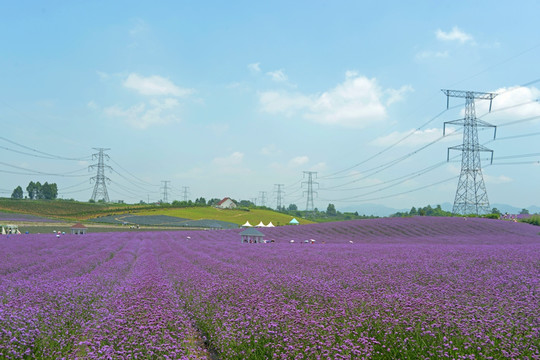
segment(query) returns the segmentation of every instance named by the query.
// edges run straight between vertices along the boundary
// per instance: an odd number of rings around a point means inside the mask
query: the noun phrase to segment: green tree
[[[336,216],[337,214],[336,209],[334,204],[329,203],[327,208],[326,213],[329,216]]]
[[[58,193],[57,184],[53,183],[50,184],[46,182],[41,186],[41,194],[40,194],[42,199],[51,200],[53,200],[57,198]]]
[[[526,215],[530,214],[528,209],[523,208],[520,212],[520,214]]]
[[[501,215],[501,214],[500,210],[496,208],[492,208],[491,213],[494,214]]]
[[[288,207],[288,211],[297,211],[298,209],[297,205],[295,204],[290,204]]]
[[[207,205],[209,206],[213,206],[218,204],[218,203],[222,200],[217,198],[213,198],[209,200],[208,199]]]
[[[248,200],[241,200],[238,202],[238,206],[240,207],[247,208],[255,207],[255,204],[252,202]]]
[[[13,192],[11,196],[12,199],[23,199],[23,191],[21,187],[22,186],[17,186],[13,191]]]
[[[26,190],[28,194],[28,198],[33,199],[36,197],[36,184],[32,181],[31,180],[26,188]]]
[[[204,197],[200,197],[195,200],[195,205],[205,206],[206,204],[206,199]]]
[[[43,199],[42,190],[42,186],[40,182],[38,180],[34,185],[34,192],[35,190],[34,197],[36,199]]]

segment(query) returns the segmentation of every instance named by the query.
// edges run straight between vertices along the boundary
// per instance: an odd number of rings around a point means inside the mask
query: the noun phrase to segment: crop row
[[[476,223],[469,231],[484,231],[491,223],[498,232],[468,237],[452,227],[432,229],[422,220],[413,220],[418,227],[407,229],[401,221],[389,222],[371,238],[358,236],[360,223],[346,223],[340,228],[327,224],[293,227],[274,244],[240,244],[238,230],[227,231],[88,234],[84,236],[25,235],[2,239],[0,257],[0,358],[50,359],[55,358],[185,358],[211,358],[212,351],[221,359],[333,359],[453,358],[457,359],[506,358],[534,359],[540,357],[540,282],[540,243],[529,225],[504,222]],[[302,238],[314,234],[329,241],[325,244],[307,245],[289,244],[288,237]],[[428,244],[427,235],[420,237],[401,235],[397,241],[381,233],[403,232],[411,234],[421,231],[439,231]],[[452,230],[457,232],[455,243],[449,241]]]

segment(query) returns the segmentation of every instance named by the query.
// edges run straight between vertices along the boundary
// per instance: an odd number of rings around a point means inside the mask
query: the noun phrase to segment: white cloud
[[[179,87],[169,80],[157,75],[146,77],[141,76],[135,73],[130,73],[123,84],[125,87],[136,91],[143,95],[156,96],[171,96],[182,97],[193,93],[193,90]]]
[[[267,71],[267,75],[269,75],[273,81],[278,82],[285,82],[289,79],[288,78],[282,69],[274,71],[268,72]]]
[[[289,167],[298,167],[303,165],[309,162],[309,157],[307,156],[298,156],[291,159],[288,164]]]
[[[242,163],[242,162],[244,155],[242,152],[234,152],[228,156],[224,157],[217,157],[213,159],[213,163],[218,166],[223,167],[231,167],[236,166]]]
[[[260,65],[260,63],[258,62],[256,63],[248,64],[248,68],[251,72],[256,73],[257,73],[261,72]]]
[[[87,103],[87,107],[93,110],[98,109],[99,107],[95,101],[92,100]]]
[[[133,25],[129,30],[129,32],[130,36],[135,37],[143,33],[148,32],[149,28],[148,24],[143,20],[141,19],[134,19],[133,21]]]
[[[110,77],[110,75],[108,73],[100,71],[96,71],[96,73],[100,79],[101,81],[105,81],[109,79]]]
[[[402,132],[393,132],[387,135],[377,138],[369,143],[370,145],[379,146],[388,146],[393,145],[400,141],[398,146],[404,146],[413,147],[425,145],[438,139],[443,135],[442,129],[438,128],[431,128],[433,129],[417,130],[412,129]],[[455,140],[452,135],[456,133],[454,128],[447,128],[445,141],[450,139],[455,142]]]
[[[492,92],[499,94],[493,100],[492,109],[492,113],[488,115],[489,107],[489,100],[479,100],[475,101],[476,113],[478,117],[485,115],[485,121],[501,121],[508,122],[512,121],[540,115],[540,102],[538,101],[540,97],[540,90],[534,87],[529,87],[516,86],[507,88],[501,88]]]
[[[327,167],[326,163],[322,162],[320,162],[314,165],[310,168],[310,171],[322,172],[326,170],[327,168]]]
[[[324,124],[338,125],[348,127],[361,128],[371,123],[384,120],[387,116],[386,108],[384,104],[386,97],[395,101],[401,98],[403,94],[411,89],[408,85],[398,90],[382,90],[375,79],[369,79],[353,71],[347,71],[345,81],[331,89],[320,94],[309,94],[293,93],[285,91],[267,91],[259,94],[260,107],[262,111],[274,114],[282,114],[289,116],[300,114],[303,118]]]
[[[399,102],[399,101],[403,100],[404,94],[414,91],[411,85],[405,85],[398,89],[387,89],[386,92],[389,96],[386,102],[387,107],[388,106],[395,102]]]
[[[178,119],[172,110],[174,110],[179,104],[178,100],[173,98],[167,98],[163,100],[153,100],[148,103],[150,104],[141,103],[127,108],[123,108],[117,105],[105,108],[104,113],[110,117],[122,119],[130,125],[139,129],[145,129],[152,125],[165,124],[178,121]]]
[[[461,30],[456,26],[454,26],[450,32],[445,32],[439,29],[437,30],[435,34],[437,39],[443,41],[457,41],[463,44],[464,43],[469,42],[474,43],[474,39],[473,39],[472,35],[466,33]]]
[[[261,154],[268,156],[273,155],[277,155],[281,153],[282,152],[275,144],[271,144],[267,146],[266,146],[261,149]]]

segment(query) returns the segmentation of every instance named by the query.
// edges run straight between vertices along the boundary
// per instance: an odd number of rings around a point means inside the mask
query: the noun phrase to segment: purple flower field
[[[240,244],[240,230],[87,234],[83,236],[67,235],[57,238],[50,234],[0,237],[0,358],[17,359],[134,359],[434,359],[441,358],[464,359],[540,359],[540,228],[531,225],[497,220],[450,218],[410,218],[406,219],[381,219],[262,229],[267,238],[276,242],[267,244]],[[316,239],[315,245],[302,243],[307,239]]]

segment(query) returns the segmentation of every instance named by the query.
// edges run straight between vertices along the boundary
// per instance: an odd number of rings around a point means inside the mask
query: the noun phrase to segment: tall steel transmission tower
[[[185,186],[182,187],[183,193],[182,191],[183,197],[183,201],[185,202],[189,201],[188,200],[189,187]]]
[[[490,207],[487,192],[483,178],[481,167],[480,152],[491,152],[491,163],[493,160],[493,150],[489,149],[484,146],[479,144],[478,137],[478,127],[494,127],[494,140],[496,136],[496,126],[476,118],[475,103],[475,99],[488,100],[490,101],[489,111],[491,111],[492,100],[498,94],[469,91],[449,90],[441,90],[447,95],[447,109],[449,105],[449,97],[465,98],[465,118],[456,120],[445,122],[443,128],[443,136],[445,133],[446,124],[463,125],[463,144],[457,146],[449,147],[447,153],[447,161],[449,161],[449,154],[450,150],[460,150],[462,154],[461,170],[452,212],[455,214],[485,214],[490,212]]]
[[[259,193],[260,201],[261,199],[260,203],[261,205],[259,206],[266,206],[266,202],[267,192],[265,191],[260,191]]]
[[[317,177],[317,172],[309,171],[304,171],[303,173],[303,177],[305,178],[307,174],[308,180],[303,182],[302,181],[302,186],[307,183],[307,191],[304,191],[304,194],[307,194],[306,211],[313,211],[314,209],[313,195],[318,193],[317,192],[313,190],[313,185],[317,185],[318,187],[318,182],[314,182],[313,179]]]
[[[106,186],[106,181],[111,182],[109,178],[105,176],[105,170],[106,168],[110,170],[112,168],[109,166],[104,164],[104,159],[109,159],[109,155],[103,153],[111,148],[92,148],[98,151],[98,153],[93,154],[92,157],[93,160],[98,159],[98,163],[93,165],[89,165],[89,170],[92,169],[97,168],[97,172],[96,176],[91,177],[91,181],[95,181],[95,184],[91,198],[93,201],[102,200],[107,203],[111,200],[109,200],[108,192]]]
[[[164,203],[168,203],[168,185],[170,182],[171,181],[166,181],[162,180],[161,183],[163,184],[161,188],[163,191],[163,201]]]
[[[274,185],[277,189],[273,192],[276,193],[276,208],[278,211],[282,209],[282,204],[284,192],[282,189],[284,186],[284,184],[274,184]]]

